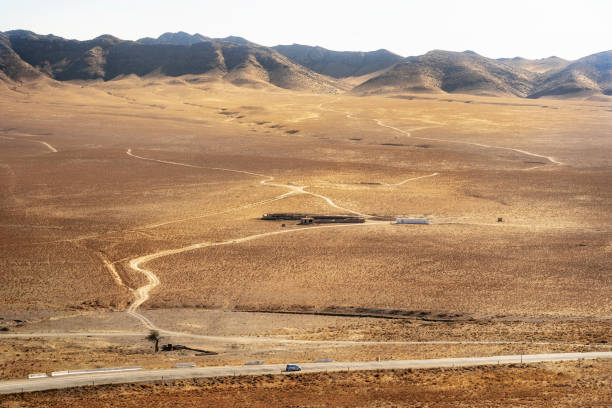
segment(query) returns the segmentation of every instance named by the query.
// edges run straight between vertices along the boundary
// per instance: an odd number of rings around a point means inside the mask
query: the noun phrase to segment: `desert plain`
[[[176,78],[123,76],[111,81],[61,82],[41,80],[18,85],[0,84],[0,379],[21,378],[35,372],[114,366],[173,367],[178,362],[196,361],[198,365],[242,364],[250,359],[278,363],[329,358],[341,361],[480,356],[521,353],[612,350],[612,103],[606,100],[542,99],[436,94],[369,96],[315,94],[274,88],[254,89],[188,76]],[[555,364],[521,371],[520,367],[458,371],[451,385],[439,385],[449,392],[491,376],[506,381],[540,381],[540,388],[528,383],[526,393],[575,376],[586,376],[604,402],[609,392],[610,364],[597,362],[587,366],[568,362],[568,375]],[[263,213],[357,214],[366,223],[303,226],[294,221],[264,221]],[[160,331],[163,343],[182,344],[219,353],[210,357],[187,351],[155,353],[144,337],[152,328]],[[241,390],[256,395],[279,387],[277,378],[264,387],[251,384]],[[395,225],[396,217],[428,218],[430,225]],[[372,384],[369,373],[333,380],[357,384]],[[34,399],[9,398],[6,406],[35,406]],[[389,387],[413,374],[383,374]],[[37,399],[40,406],[55,406],[58,393]],[[427,372],[410,379],[412,385],[438,376]],[[178,383],[179,391],[189,401],[191,384]],[[569,402],[581,401],[581,392],[574,383]],[[331,380],[318,376],[298,380],[327,384]],[[487,405],[487,401],[466,399],[465,405]],[[364,401],[376,407],[381,400]]]

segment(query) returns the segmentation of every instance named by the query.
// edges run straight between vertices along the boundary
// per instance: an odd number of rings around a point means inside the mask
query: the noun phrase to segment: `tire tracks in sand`
[[[499,146],[495,146],[482,143],[472,142],[457,140],[415,136],[411,132],[384,123],[381,119],[372,119],[378,126],[387,128],[411,138],[415,139],[467,145],[490,149],[498,149],[512,151],[536,158],[546,159],[551,164],[559,166],[564,164],[553,157],[534,153],[526,150],[515,148]],[[348,118],[357,119],[364,119],[355,116],[351,113],[343,112],[328,108],[323,107],[328,104],[336,102],[338,100],[325,103],[322,103],[317,106],[318,109],[325,111],[343,114]],[[544,163],[542,166],[534,166],[521,170],[526,171],[539,168],[545,165]],[[414,130],[423,130],[431,127],[422,127]]]
[[[0,138],[8,140],[16,140],[21,141],[26,140],[24,141],[39,143],[46,147],[51,153],[57,153],[58,151],[56,148],[47,142],[39,140],[34,140],[17,138],[5,136],[0,136]]]
[[[375,222],[369,221],[362,224],[350,224],[310,227],[301,228],[290,230],[276,231],[251,235],[246,237],[230,239],[222,242],[202,242],[178,248],[165,250],[131,259],[129,265],[131,269],[144,275],[147,279],[148,283],[134,290],[134,300],[127,310],[129,314],[141,321],[148,329],[169,332],[157,327],[153,322],[137,311],[141,305],[149,299],[151,291],[161,284],[159,278],[150,270],[143,267],[145,263],[167,256],[209,247],[237,244],[276,235],[299,232],[304,230],[356,227],[389,224],[385,222]],[[275,177],[248,171],[216,167],[199,166],[190,164],[151,158],[138,155],[132,152],[132,149],[127,149],[126,154],[136,159],[192,168],[231,172],[264,178],[259,183],[263,185],[286,188],[291,191],[272,199],[250,204],[244,207],[256,205],[273,201],[295,194],[307,194],[321,199],[334,208],[367,218],[371,216],[336,204],[333,200],[326,196],[305,190],[308,186],[298,186],[287,184],[272,183]]]
[[[150,270],[143,267],[145,263],[164,257],[204,248],[244,243],[250,241],[282,234],[294,233],[319,229],[358,227],[380,225],[388,225],[388,222],[381,221],[379,222],[369,222],[361,224],[348,224],[325,226],[308,227],[289,230],[276,231],[256,234],[240,238],[235,238],[220,242],[203,242],[194,244],[179,248],[165,250],[146,255],[130,260],[129,265],[131,269],[145,275],[149,282],[145,285],[140,287],[134,291],[134,300],[127,310],[128,313],[142,321],[147,328],[168,332],[158,328],[148,319],[136,311],[140,306],[150,298],[150,292],[161,283],[158,277]]]
[[[539,154],[520,149],[500,146],[496,146],[474,142],[460,141],[448,139],[435,138],[414,136],[409,132],[393,126],[387,125],[379,119],[372,119],[380,126],[390,129],[403,134],[409,137],[422,140],[436,141],[450,143],[469,145],[491,149],[498,149],[512,151],[533,157],[542,158],[548,160],[552,164],[559,165],[563,165],[563,163],[558,161],[553,157]],[[534,166],[526,170],[535,168]]]

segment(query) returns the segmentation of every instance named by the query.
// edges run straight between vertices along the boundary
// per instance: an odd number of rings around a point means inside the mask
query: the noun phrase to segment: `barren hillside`
[[[40,76],[39,72],[23,60],[21,58],[11,47],[9,37],[0,32],[0,80],[7,80],[11,79],[14,80],[31,79]]]
[[[531,97],[552,96],[590,94],[595,94],[612,95],[612,51],[607,51],[588,56],[580,59],[570,64],[562,70],[551,74],[544,79],[537,87]]]
[[[511,95],[524,97],[528,95],[532,87],[530,80],[532,75],[528,72],[520,69],[516,69],[492,59],[487,58],[470,51],[462,52],[454,52],[435,50],[421,56],[407,58],[381,74],[356,87],[355,91],[361,94],[371,94],[395,92],[433,92],[466,93],[485,95]]]
[[[210,38],[200,34],[176,33],[165,33],[157,38],[143,38],[137,41],[125,41],[110,35],[103,35],[88,41],[69,40],[52,35],[40,35],[24,29],[0,33],[0,81],[27,80],[47,76],[58,81],[81,80],[109,80],[128,75],[177,77],[188,76],[187,80],[193,83],[204,83],[212,81],[226,81],[236,85],[257,88],[273,87],[318,93],[338,93],[351,90],[358,95],[368,95],[394,93],[457,93],[490,96],[510,96],[536,98],[544,96],[606,99],[612,92],[612,51],[591,55],[571,63],[558,57],[530,60],[518,57],[514,58],[490,59],[471,51],[459,52],[435,50],[422,55],[405,59],[384,49],[371,52],[342,52],[298,44],[267,47],[256,44],[240,37]]]
[[[134,75],[143,76],[153,74],[170,76],[195,75],[206,75],[207,79],[223,79],[235,84],[256,87],[272,85],[295,90],[305,90],[323,93],[334,93],[338,91],[334,81],[295,64],[272,49],[230,39],[195,41],[190,45],[178,45],[171,43],[146,44],[123,40],[107,35],[88,41],[67,40],[56,36],[43,36],[27,31],[4,32],[3,53],[12,59],[11,67],[19,63],[19,57],[28,63],[18,69],[25,74],[28,64],[53,78],[61,81],[74,80],[112,79],[122,75]],[[3,69],[11,78],[13,70]]]
[[[519,57],[511,58],[502,58],[497,60],[515,68],[529,71],[540,74],[548,73],[563,69],[572,62],[552,55],[551,57],[533,60]]]
[[[273,48],[279,52],[289,58],[293,61],[318,73],[337,78],[360,76],[372,73],[387,68],[403,59],[402,57],[383,49],[370,52],[347,52],[332,51],[321,47],[315,47],[296,44],[291,45],[280,45]]]
[[[165,44],[182,45],[189,46],[197,43],[211,40],[211,38],[202,35],[198,33],[192,35],[182,31],[175,33],[167,32],[156,38],[147,37],[139,39],[137,42],[147,45],[158,44]]]

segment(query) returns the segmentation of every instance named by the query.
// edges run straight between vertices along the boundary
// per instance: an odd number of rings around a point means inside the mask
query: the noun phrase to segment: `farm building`
[[[424,218],[397,218],[396,220],[396,224],[429,224],[429,220]]]
[[[299,224],[302,225],[313,224],[342,223],[364,223],[365,221],[364,217],[348,216],[333,216],[315,215],[311,215],[301,219]]]
[[[312,214],[290,213],[271,213],[269,214],[264,214],[261,219],[264,220],[298,220],[300,221],[299,225],[333,223],[364,223],[366,218],[350,215],[318,215]]]
[[[309,216],[308,214],[298,213],[272,213],[268,214],[263,214],[262,218],[260,219],[265,220],[300,220],[304,218]]]

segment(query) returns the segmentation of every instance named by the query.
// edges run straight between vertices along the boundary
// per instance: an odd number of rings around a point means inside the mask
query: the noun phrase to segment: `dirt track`
[[[385,124],[381,120],[377,119],[372,119],[380,126],[385,127],[401,133],[409,137],[418,139],[423,140],[436,141],[448,143],[454,143],[474,146],[493,149],[497,149],[508,150],[524,154],[529,156],[547,159],[551,164],[560,165],[564,165],[552,157],[538,154],[527,151],[521,149],[498,146],[494,146],[480,143],[472,142],[461,141],[446,139],[413,136],[410,132]]]
[[[148,328],[170,333],[158,327],[143,315],[137,312],[138,308],[149,299],[151,291],[161,283],[158,277],[151,271],[142,267],[144,263],[163,257],[204,248],[225,245],[236,244],[280,234],[293,233],[306,230],[329,228],[340,228],[379,225],[387,225],[387,222],[369,222],[362,224],[349,224],[325,226],[307,227],[298,229],[278,231],[251,235],[246,237],[214,243],[206,242],[198,243],[180,248],[166,250],[146,255],[130,260],[129,264],[132,269],[145,275],[149,283],[134,290],[134,300],[127,310],[127,312],[138,319]],[[278,187],[289,188],[289,192],[275,198],[245,205],[239,208],[245,208],[283,198],[293,194],[307,194],[324,200],[332,207],[358,215],[368,217],[368,215],[342,207],[334,203],[329,197],[306,191],[304,186],[296,186],[285,184],[271,183],[274,177],[252,172],[225,168],[197,166],[183,163],[148,158],[134,154],[129,148],[126,153],[130,156],[138,159],[187,167],[238,173],[265,178],[259,184]],[[398,184],[403,184],[411,179]],[[168,223],[156,224],[163,225]]]
[[[325,347],[334,346],[353,346],[386,345],[435,345],[439,346],[464,345],[517,345],[585,347],[609,350],[611,346],[607,344],[593,344],[535,341],[509,341],[487,340],[425,340],[421,341],[383,340],[318,340],[296,339],[277,337],[270,337],[239,335],[204,335],[160,329],[156,328],[150,320],[141,314],[136,313],[131,315],[139,319],[142,317],[143,324],[152,324],[151,330],[158,330],[162,335],[191,339],[201,340],[213,343],[226,344],[230,342],[238,344],[262,344],[283,345],[287,344],[321,346]],[[2,334],[0,338],[12,339],[45,338],[114,337],[135,337],[142,338],[149,333],[142,331],[93,331],[91,332],[37,332]]]
[[[409,131],[385,124],[381,119],[372,119],[377,125],[400,133],[408,137],[421,140],[435,141],[447,143],[452,143],[468,145],[491,149],[499,149],[512,151],[534,157],[542,158],[548,160],[550,164],[559,165],[563,165],[563,163],[550,156],[543,155],[520,149],[500,146],[494,146],[486,144],[474,142],[436,138],[415,136]],[[317,106],[321,110],[342,114],[346,115],[347,118],[360,119],[351,113],[343,112],[328,108],[323,107],[336,101],[332,101],[327,103],[322,103]],[[412,129],[412,131],[430,129],[437,126],[429,126]],[[543,166],[533,166],[523,170],[530,170],[541,167]]]
[[[20,139],[12,137],[4,136],[0,136],[0,138],[8,140],[25,140],[29,142],[32,142],[39,143],[46,147],[49,151],[53,153],[57,153],[58,151],[56,148],[47,142],[38,140]]]
[[[128,312],[139,319],[150,329],[158,329],[154,324],[136,311],[149,297],[150,292],[161,283],[155,274],[149,270],[142,268],[141,265],[149,261],[162,257],[202,248],[223,245],[235,244],[278,234],[300,231],[302,229],[251,235],[243,238],[230,240],[218,243],[199,243],[180,248],[161,251],[130,260],[130,267],[134,270],[144,274],[150,280],[148,284],[134,291],[135,300],[129,308]],[[275,177],[257,173],[241,170],[216,167],[207,167],[144,157],[134,154],[131,149],[127,149],[127,154],[132,157],[143,160],[158,162],[164,164],[223,171],[238,173],[264,178],[259,184],[285,188],[290,189],[288,193],[260,203],[278,200],[293,194],[308,194],[326,201],[333,208],[367,218],[372,216],[337,205],[330,198],[323,195],[306,191],[307,186],[297,186],[285,184],[272,183]],[[546,158],[551,164],[560,165],[564,164],[551,157],[515,148],[493,146],[481,143],[414,136],[409,132],[396,127],[385,124],[379,119],[372,119],[377,125],[400,133],[411,138],[469,145],[485,148],[508,150],[524,154],[533,157]],[[351,113],[337,111],[323,106],[336,101],[322,103],[317,106],[319,110],[343,114],[352,119],[360,119]],[[388,186],[400,186],[410,181],[437,176],[437,172],[432,174],[408,179],[394,184],[384,184]],[[524,170],[536,169],[542,166],[533,166]],[[372,225],[377,223],[369,222],[362,225]],[[257,203],[252,203],[245,206],[259,205]],[[313,228],[331,228],[329,226]],[[343,226],[330,226],[336,228]]]

